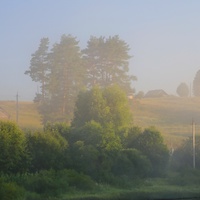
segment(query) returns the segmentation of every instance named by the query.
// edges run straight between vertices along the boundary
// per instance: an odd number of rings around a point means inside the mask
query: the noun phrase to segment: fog
[[[159,89],[163,89],[169,94],[176,94],[176,88],[181,82],[185,82],[189,85],[193,80],[196,73],[200,68],[200,39],[199,41],[200,29],[199,25],[200,16],[199,9],[200,5],[199,1],[175,0],[146,0],[102,1],[84,0],[69,1],[61,0],[59,1],[43,0],[27,1],[21,0],[12,2],[2,0],[0,8],[0,22],[1,26],[0,37],[1,44],[0,49],[0,100],[14,100],[18,91],[20,100],[32,100],[37,92],[38,84],[33,82],[30,77],[23,74],[29,67],[31,56],[38,48],[39,42],[42,37],[48,37],[52,43],[58,42],[62,34],[71,34],[79,39],[81,48],[85,47],[91,35],[107,37],[117,35],[127,43],[130,47],[130,53],[133,57],[130,61],[129,69],[131,74],[135,75],[139,79],[132,84],[136,91],[142,91],[147,92],[148,90]]]

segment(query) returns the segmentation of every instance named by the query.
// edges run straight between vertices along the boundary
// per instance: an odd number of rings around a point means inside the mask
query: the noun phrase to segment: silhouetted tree
[[[200,70],[198,70],[193,81],[193,92],[194,96],[199,97],[200,95]]]
[[[177,94],[181,97],[188,97],[189,95],[189,88],[187,84],[185,83],[181,83],[177,88],[176,93],[177,91]]]
[[[49,72],[48,65],[48,58],[49,39],[47,38],[43,38],[40,40],[40,44],[38,49],[33,55],[32,53],[32,58],[31,58],[29,70],[25,71],[25,74],[30,76],[31,77],[33,81],[38,82],[41,84],[41,91],[42,95],[38,94],[37,95],[37,101],[44,101],[46,94],[47,90],[46,89],[46,85],[48,82],[48,76]],[[39,100],[38,98],[39,96]]]
[[[131,57],[128,52],[130,50],[128,45],[116,35],[112,37],[107,38],[101,37],[97,38],[92,36],[88,42],[87,48],[83,50],[84,59],[86,67],[87,86],[91,87],[97,84],[102,87],[106,87],[114,84],[118,84],[122,88],[128,93],[132,92],[133,90],[131,87],[131,82],[136,79],[136,77],[128,75],[129,67],[129,61]]]

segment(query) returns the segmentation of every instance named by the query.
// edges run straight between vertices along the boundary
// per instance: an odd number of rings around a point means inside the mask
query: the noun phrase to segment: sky
[[[200,0],[27,0],[0,0],[0,100],[15,100],[18,92],[20,101],[32,101],[39,87],[38,83],[32,81],[30,77],[23,73],[29,69],[31,56],[39,47],[40,39],[44,37],[48,37],[51,45],[59,41],[62,34],[70,34],[78,39],[81,49],[85,48],[90,36],[105,36],[105,37],[117,35],[129,45],[130,49],[129,54],[133,56],[129,65],[129,74],[137,77],[137,81],[133,83],[136,93],[142,90],[145,94],[148,90],[163,89],[169,94],[176,95],[176,89],[181,82],[186,82],[190,88],[196,73],[200,68]]]

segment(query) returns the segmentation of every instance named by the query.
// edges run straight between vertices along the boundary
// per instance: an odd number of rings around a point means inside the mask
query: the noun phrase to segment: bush
[[[73,170],[64,170],[64,171],[67,175],[69,183],[69,186],[74,187],[78,188],[76,189],[85,190],[91,190],[95,188],[95,182],[88,176],[81,173],[79,173]]]
[[[0,121],[0,172],[3,173],[14,173],[25,172],[27,169],[28,158],[28,154],[26,149],[26,145],[25,134],[18,128],[16,124],[12,123],[13,122]]]
[[[25,190],[21,187],[16,184],[17,183],[10,182],[8,183],[4,183],[1,179],[0,181],[0,199],[5,200],[20,200],[24,199],[25,194]]]
[[[150,175],[149,174],[151,170],[151,165],[149,160],[139,151],[135,149],[126,149],[121,151],[120,151],[117,156],[116,160],[113,165],[112,170],[113,174],[117,176],[128,177],[126,178],[130,180],[132,179],[144,177],[148,175]]]
[[[13,177],[13,176],[8,177],[8,176],[3,179],[8,180],[6,181],[12,180],[16,181],[17,184],[26,189],[28,193],[36,195],[38,194],[45,197],[57,197],[62,194],[75,189],[84,190],[89,190],[94,189],[95,184],[90,177],[83,174],[79,174],[79,173],[73,170],[69,170],[67,169],[56,171],[52,169],[50,170],[43,170],[37,173],[33,174],[29,174]]]

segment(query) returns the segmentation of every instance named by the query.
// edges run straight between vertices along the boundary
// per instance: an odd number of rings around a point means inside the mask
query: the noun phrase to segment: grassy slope
[[[151,126],[156,126],[163,135],[167,144],[170,146],[176,147],[181,141],[189,136],[191,136],[192,132],[191,128],[192,118],[196,123],[196,134],[200,133],[200,98],[188,98],[168,97],[163,98],[153,98],[135,99],[130,102],[134,117],[133,121],[134,125],[144,128]],[[38,114],[36,105],[32,102],[19,102],[19,126],[23,128],[41,128],[42,126],[40,122],[41,116]],[[12,121],[16,121],[16,103],[13,101],[0,101],[0,107],[7,111],[10,115]]]
[[[150,127],[148,126],[153,126],[157,127],[164,137],[166,142],[169,146],[176,147],[184,139],[192,135],[192,129],[191,125],[193,119],[196,124],[196,135],[200,130],[199,126],[200,122],[200,98],[189,98],[167,97],[163,98],[146,98],[138,100],[136,99],[131,102],[134,118],[133,120],[135,125],[145,128]]]
[[[37,109],[36,105],[32,102],[19,102],[18,107],[18,123],[21,128],[32,128],[37,129],[42,127],[41,122],[41,117],[38,112]],[[16,103],[13,101],[0,101],[0,107],[4,109],[10,116],[10,120],[16,122]]]

